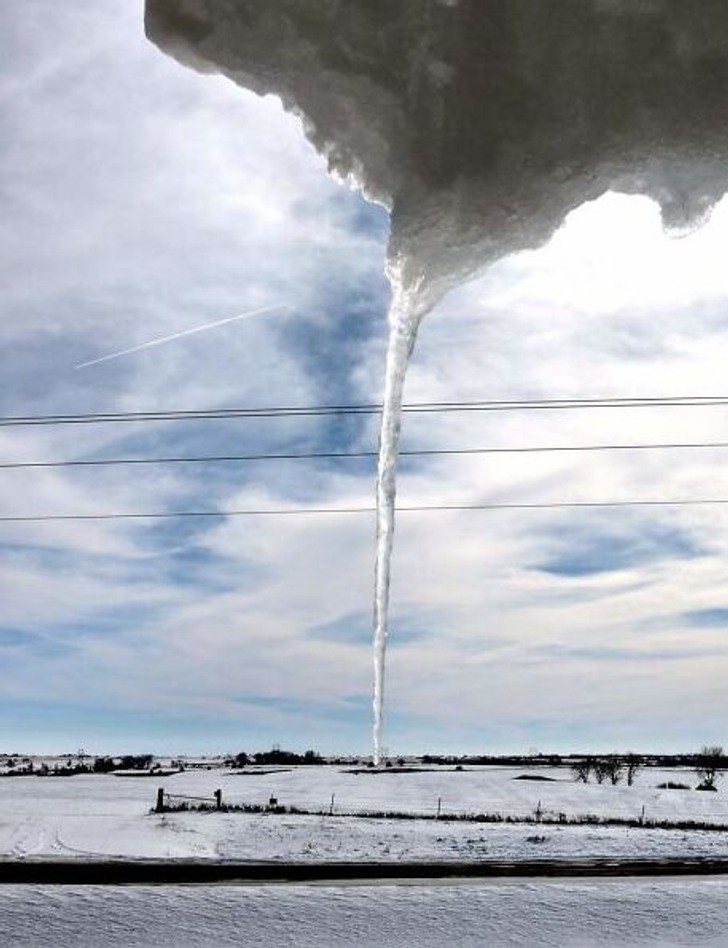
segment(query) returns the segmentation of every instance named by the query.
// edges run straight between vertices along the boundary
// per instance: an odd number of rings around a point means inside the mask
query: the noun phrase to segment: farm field
[[[410,773],[355,773],[343,766],[314,766],[277,770],[190,770],[169,776],[145,778],[108,775],[80,775],[72,777],[17,777],[0,780],[0,857],[21,859],[44,856],[64,857],[191,858],[234,860],[282,860],[519,859],[724,857],[727,853],[725,833],[612,826],[458,822],[447,818],[468,813],[500,814],[505,817],[532,817],[538,808],[545,819],[585,817],[670,820],[686,820],[728,825],[728,788],[715,793],[657,789],[657,784],[669,781],[696,785],[693,773],[645,769],[632,787],[575,783],[568,770],[538,768],[529,774],[551,780],[522,780],[528,770],[502,767],[466,768],[459,772],[450,767]],[[324,811],[323,817],[285,813],[151,812],[159,786],[170,794],[211,799],[218,788],[226,804],[265,805],[273,796],[281,806]],[[412,820],[352,817],[344,814],[393,811],[434,817],[439,805],[442,819]]]

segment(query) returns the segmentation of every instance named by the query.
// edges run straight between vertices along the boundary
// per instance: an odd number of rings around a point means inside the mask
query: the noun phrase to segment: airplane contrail
[[[289,307],[288,304],[277,304],[277,305],[265,307],[185,330],[116,352],[76,365],[73,369],[80,369],[132,354],[145,349],[164,344],[171,341],[237,321],[246,319],[269,312]]]

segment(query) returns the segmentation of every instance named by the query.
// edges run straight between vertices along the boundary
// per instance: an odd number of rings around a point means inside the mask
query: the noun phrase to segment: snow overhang
[[[701,221],[728,188],[728,5],[724,0],[312,0],[146,0],[146,31],[160,48],[196,70],[220,73],[258,94],[273,94],[301,118],[307,137],[326,158],[332,173],[351,181],[391,211],[390,265],[405,286],[418,288],[426,304],[502,255],[545,242],[570,210],[610,189],[652,196],[661,206],[665,227],[681,230]]]

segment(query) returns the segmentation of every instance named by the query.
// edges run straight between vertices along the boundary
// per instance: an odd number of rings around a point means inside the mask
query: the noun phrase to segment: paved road
[[[555,878],[696,876],[728,874],[728,860],[704,859],[622,860],[459,861],[302,863],[270,862],[247,863],[181,860],[115,860],[99,861],[31,858],[0,861],[0,884],[85,885],[138,885],[161,884],[170,885],[232,883],[248,884],[285,883],[343,883],[426,882],[508,878]]]

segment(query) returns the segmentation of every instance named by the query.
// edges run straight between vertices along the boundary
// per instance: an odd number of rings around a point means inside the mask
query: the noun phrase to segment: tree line
[[[574,760],[570,765],[574,779],[578,782],[588,783],[592,777],[597,784],[608,783],[615,786],[624,780],[631,787],[637,774],[647,763],[648,758],[635,754],[612,754],[601,756],[587,755]],[[721,745],[706,745],[696,754],[684,755],[679,758],[681,765],[691,767],[699,782],[696,789],[707,791],[717,790],[716,782],[728,765],[728,760]],[[665,787],[685,789],[684,785],[671,784]]]

